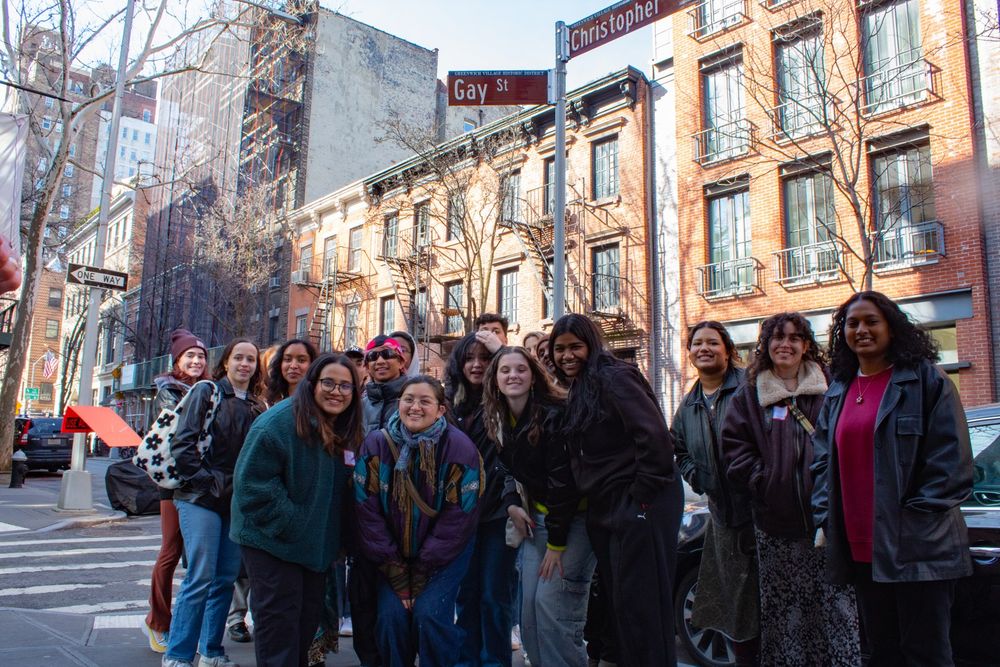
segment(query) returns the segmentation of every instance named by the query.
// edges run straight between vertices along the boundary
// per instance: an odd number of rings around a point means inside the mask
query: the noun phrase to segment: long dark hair
[[[485,345],[478,341],[475,333],[470,333],[458,341],[448,360],[445,371],[445,394],[448,404],[452,410],[460,413],[467,412],[469,406],[479,406],[482,394],[482,387],[475,386],[466,378],[463,370],[467,355],[478,346],[486,350]]]
[[[604,417],[601,382],[597,372],[600,367],[611,364],[624,363],[613,356],[607,349],[600,331],[595,323],[583,315],[574,313],[565,315],[555,322],[548,341],[548,353],[555,369],[555,374],[560,383],[569,386],[568,405],[564,421],[563,432],[568,435],[583,433],[591,426]],[[566,376],[556,361],[554,349],[557,337],[567,333],[575,336],[588,346],[588,357],[577,376],[572,379]]]
[[[351,360],[343,355],[324,353],[312,362],[305,376],[295,390],[292,407],[297,435],[308,443],[318,439],[329,454],[333,455],[342,453],[347,450],[356,451],[363,437],[363,409],[360,383],[356,368]],[[327,414],[320,409],[315,400],[315,392],[323,369],[330,364],[338,364],[348,370],[354,386],[351,403],[332,423]]]
[[[298,344],[304,347],[311,363],[317,359],[318,353],[314,345],[307,340],[295,338],[287,341],[278,348],[271,360],[267,373],[266,400],[271,406],[289,396],[289,385],[281,371],[282,360],[285,352],[290,346]]]
[[[785,312],[771,316],[763,321],[753,357],[747,371],[747,382],[755,387],[757,378],[764,370],[773,370],[773,363],[769,354],[769,344],[775,332],[783,330],[785,324],[790,322],[795,326],[797,333],[805,339],[806,346],[802,358],[803,363],[811,361],[823,366],[825,362],[823,354],[816,341],[811,325],[805,317],[797,312]]]
[[[519,346],[505,346],[496,353],[486,372],[483,385],[483,405],[487,428],[490,439],[497,443],[498,449],[502,447],[501,430],[510,422],[511,416],[510,409],[506,398],[499,389],[496,376],[502,357],[509,354],[518,354],[524,359],[531,373],[531,393],[527,427],[527,437],[530,444],[534,446],[538,444],[546,418],[551,412],[552,406],[565,406],[565,393],[554,385],[548,373],[526,348]]]
[[[878,309],[886,320],[892,335],[886,357],[890,364],[906,367],[914,367],[924,360],[935,362],[939,359],[938,346],[929,333],[912,322],[896,303],[882,293],[874,291],[863,291],[854,294],[839,306],[833,317],[830,332],[828,348],[832,375],[841,382],[848,382],[855,376],[859,368],[859,363],[856,355],[847,345],[844,333],[847,312],[854,303],[863,300],[870,302]]]
[[[255,402],[259,399],[261,392],[261,380],[263,375],[260,363],[260,351],[256,344],[248,338],[240,337],[232,340],[225,346],[213,371],[212,377],[215,381],[227,376],[226,365],[235,347],[239,344],[244,343],[252,345],[255,348],[258,362],[254,372],[250,379],[247,390],[248,396],[253,397]]]
[[[700,330],[708,328],[713,330],[719,333],[725,348],[727,355],[728,368],[741,367],[743,363],[735,344],[726,328],[720,322],[712,320],[703,320],[694,325],[689,332],[686,344],[686,349],[690,350],[695,336]]]

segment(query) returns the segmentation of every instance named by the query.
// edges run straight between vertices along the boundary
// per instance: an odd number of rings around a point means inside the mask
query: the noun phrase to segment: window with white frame
[[[297,338],[304,339],[307,332],[307,322],[308,320],[307,315],[297,315],[295,321],[295,337]]]
[[[936,216],[930,147],[925,144],[898,147],[872,155],[871,159],[874,202],[874,214],[878,232],[875,245],[875,264],[882,267],[931,261],[943,253],[943,230]]]
[[[395,329],[395,296],[388,296],[380,298],[379,308],[380,322],[379,329],[381,334],[386,335]]]
[[[699,162],[711,162],[729,159],[746,153],[749,148],[749,126],[745,119],[742,54],[734,53],[719,61],[713,63],[702,70],[703,130],[699,135],[697,158]]]
[[[825,80],[823,45],[821,37],[821,26],[816,25],[806,30],[791,31],[775,36],[778,97],[778,106],[775,110],[774,119],[778,136],[792,138],[810,134],[828,125],[824,96]]]
[[[64,171],[64,177],[73,177],[75,173],[75,165],[71,164],[66,164]]]
[[[619,194],[618,147],[618,136],[592,143],[592,167],[593,199],[598,200],[613,197]]]
[[[835,278],[839,270],[839,250],[835,242],[836,232],[833,181],[827,168],[804,171],[784,178],[782,183],[785,236],[785,248],[776,254],[778,261],[778,282],[785,283],[806,280],[820,280]]]
[[[310,243],[300,247],[298,270],[305,273],[306,276],[310,276],[313,258],[313,245]]]
[[[450,241],[454,240],[461,241],[464,237],[464,229],[466,213],[466,207],[464,193],[460,192],[454,192],[449,197],[447,220],[446,240]]]
[[[70,216],[70,207],[64,204],[60,206],[59,211],[59,218],[62,220],[68,220]]]
[[[709,253],[710,265],[703,267],[702,284],[703,292],[708,295],[723,295],[737,293],[751,289],[755,283],[755,268],[751,254],[751,236],[749,191],[745,189],[712,196],[707,201]]]
[[[446,322],[445,333],[450,334],[460,334],[464,328],[464,321],[462,315],[464,304],[464,295],[463,284],[461,280],[450,282],[445,284],[445,296],[446,302],[445,306],[448,311]]]
[[[509,322],[513,323],[518,321],[518,279],[519,273],[517,268],[499,271],[497,277],[498,292],[497,303],[500,314],[507,318]]]
[[[353,303],[346,306],[345,317],[345,339],[344,343],[345,349],[353,347],[359,347],[362,339],[360,325],[360,303]]]
[[[426,288],[421,288],[418,290],[410,290],[410,322],[408,322],[414,335],[417,337],[423,336],[426,330],[428,301],[428,292]]]
[[[414,236],[413,240],[415,248],[427,247],[430,243],[430,210],[428,202],[415,206],[414,215]]]
[[[348,258],[348,270],[356,272],[360,270],[363,250],[362,246],[363,238],[363,226],[358,226],[351,229],[349,233]]]
[[[146,109],[144,109],[142,115],[144,123],[145,122],[151,122],[151,119],[152,115],[150,110]]]
[[[591,279],[592,309],[598,312],[614,312],[620,307],[621,278],[619,256],[620,258],[620,247],[618,243],[612,243],[593,248],[592,253]]]
[[[324,239],[323,262],[323,270],[324,276],[330,276],[337,270],[337,236],[331,236]]]
[[[502,197],[502,219],[505,221],[518,222],[522,221],[521,210],[521,174],[519,170],[509,172],[501,179]]]
[[[919,17],[920,11],[918,0],[895,0],[890,2],[870,3],[863,15],[862,40],[864,51],[864,101],[863,110],[869,113],[878,113],[923,100],[930,87],[930,75],[922,54]]]
[[[382,252],[383,256],[393,258],[398,256],[399,215],[395,212],[385,217],[383,225],[383,237]]]
[[[67,198],[72,196],[72,185],[67,184],[62,186],[62,196]]]

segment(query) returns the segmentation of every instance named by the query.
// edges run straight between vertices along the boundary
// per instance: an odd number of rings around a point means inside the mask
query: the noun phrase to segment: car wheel
[[[732,640],[716,630],[700,628],[692,624],[691,618],[698,580],[698,568],[694,567],[681,578],[675,597],[675,618],[680,639],[682,644],[689,655],[701,667],[729,667],[735,665],[735,659]]]

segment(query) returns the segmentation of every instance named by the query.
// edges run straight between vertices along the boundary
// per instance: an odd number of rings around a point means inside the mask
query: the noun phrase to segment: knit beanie
[[[189,331],[185,329],[179,329],[172,332],[171,336],[170,353],[174,361],[178,359],[189,349],[195,347],[200,348],[207,353],[207,349],[205,345],[202,341]]]

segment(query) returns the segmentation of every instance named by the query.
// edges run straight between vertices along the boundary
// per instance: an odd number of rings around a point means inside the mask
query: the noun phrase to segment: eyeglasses
[[[365,363],[371,363],[375,361],[379,358],[390,360],[399,356],[394,350],[388,348],[384,348],[379,350],[374,350],[367,353],[364,358]]]
[[[340,393],[349,394],[354,390],[355,384],[348,382],[337,382],[328,378],[322,378],[318,380],[319,386],[325,391],[331,393],[339,389]]]
[[[399,404],[403,406],[410,407],[417,404],[422,408],[428,409],[439,405],[439,402],[435,400],[427,398],[419,399],[419,400],[409,396],[407,396],[400,399]]]

